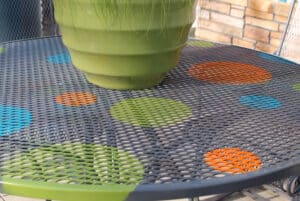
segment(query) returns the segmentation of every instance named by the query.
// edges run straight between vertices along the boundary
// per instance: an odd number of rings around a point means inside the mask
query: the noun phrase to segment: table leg
[[[201,200],[197,197],[193,197],[195,198],[189,198],[188,201],[199,201]]]
[[[202,199],[198,197],[190,198],[188,198],[188,201],[221,201],[223,200],[232,194],[233,193],[223,193],[225,194],[221,194],[210,197],[207,197]]]

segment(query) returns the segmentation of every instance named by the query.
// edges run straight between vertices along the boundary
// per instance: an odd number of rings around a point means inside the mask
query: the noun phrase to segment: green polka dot
[[[4,53],[5,49],[2,47],[0,47],[0,54]]]
[[[192,110],[186,105],[178,101],[173,100],[169,99],[159,98],[150,98],[145,97],[141,98],[134,98],[125,100],[118,103],[113,106],[110,110],[111,114],[115,119],[120,121],[124,123],[128,123],[135,126],[146,127],[155,127],[166,126],[181,123],[192,116]]]
[[[295,90],[299,92],[300,92],[300,83],[298,83],[294,85],[293,88]]]
[[[123,201],[140,183],[143,179],[144,175],[144,168],[141,162],[133,155],[127,152],[118,149],[114,147],[105,146],[93,144],[69,143],[67,144],[60,144],[48,146],[30,150],[13,156],[13,159],[6,161],[1,170],[1,178],[3,182],[3,186],[6,190],[6,184],[16,183],[24,181],[31,182],[30,184],[38,184],[41,188],[46,190],[52,186],[58,186],[60,190],[52,197],[48,197],[57,200],[64,200],[65,192],[63,189],[74,188],[74,192],[69,192],[74,194],[74,200],[82,200],[82,196],[86,193],[88,196],[91,190],[95,190],[95,196],[99,196],[97,200],[101,200],[101,196],[107,198],[106,200],[112,200]],[[36,197],[36,191],[24,192],[28,196]],[[11,191],[18,192],[18,186],[15,186]],[[45,191],[45,199],[49,192]]]
[[[210,42],[206,41],[194,40],[189,40],[187,44],[191,46],[197,47],[206,48],[214,46],[214,44]]]

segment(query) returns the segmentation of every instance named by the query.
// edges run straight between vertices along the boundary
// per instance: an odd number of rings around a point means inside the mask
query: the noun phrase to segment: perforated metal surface
[[[291,174],[300,173],[300,93],[298,87],[300,80],[300,66],[294,63],[254,51],[232,46],[211,45],[194,42],[184,49],[182,58],[178,67],[172,70],[161,85],[151,89],[135,91],[117,91],[100,88],[88,83],[81,72],[75,69],[70,62],[68,51],[63,47],[60,37],[3,44],[4,50],[0,57],[0,115],[0,153],[1,177],[4,185],[10,179],[35,182],[46,187],[49,183],[63,185],[103,185],[107,184],[130,185],[137,187],[131,195],[133,200],[139,196],[149,199],[184,197],[187,192],[197,195],[225,191],[218,185],[234,183],[239,185],[225,185],[225,190],[236,190],[243,186],[253,185],[253,179],[259,177],[258,183],[266,182]],[[213,71],[205,66],[218,66],[218,61],[221,67],[226,63],[235,67],[223,69],[221,76],[216,67]],[[240,157],[238,163],[230,160],[236,156]],[[211,155],[216,151],[221,154],[223,149],[225,154]],[[236,163],[243,171],[237,172]],[[249,170],[257,172],[245,174]],[[226,154],[227,147],[232,149]],[[243,173],[235,176],[231,173]],[[199,66],[198,71],[192,71]],[[274,177],[269,175],[274,172]]]

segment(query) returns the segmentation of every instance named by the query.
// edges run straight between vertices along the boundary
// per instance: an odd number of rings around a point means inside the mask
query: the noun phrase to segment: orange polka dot
[[[205,161],[208,165],[216,170],[223,172],[225,172],[234,174],[241,173],[245,173],[257,170],[261,168],[262,164],[262,162],[258,156],[257,156],[253,153],[237,148],[223,148],[221,149],[217,149],[213,151],[209,152],[205,154]]]
[[[76,107],[88,105],[94,104],[96,102],[97,98],[96,96],[90,93],[86,92],[69,92],[60,95],[56,97],[56,102],[63,105],[68,106],[76,106]]]
[[[272,79],[272,74],[266,70],[262,68],[249,64],[233,62],[208,62],[206,63],[201,63],[195,65],[189,69],[189,74],[194,77],[200,80],[214,83],[223,84],[232,84],[236,85],[245,84],[251,84],[262,83],[268,81]]]

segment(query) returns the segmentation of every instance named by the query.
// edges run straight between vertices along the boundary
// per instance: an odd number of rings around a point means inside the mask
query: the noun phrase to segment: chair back
[[[57,27],[54,18],[52,0],[0,0],[0,42],[4,42],[14,40],[18,40],[23,39],[40,37],[45,36],[57,35],[58,33]]]

